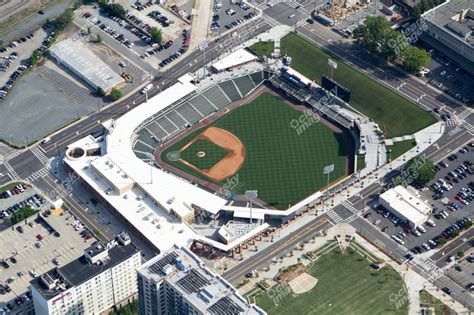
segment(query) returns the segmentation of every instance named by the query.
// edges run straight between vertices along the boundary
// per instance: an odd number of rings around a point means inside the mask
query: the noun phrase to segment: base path
[[[220,128],[214,127],[209,127],[203,132],[190,142],[180,149],[180,153],[183,151],[193,143],[199,139],[205,139],[227,150],[228,154],[221,160],[209,169],[203,170],[198,168],[184,160],[180,159],[181,162],[212,179],[220,182],[233,175],[242,167],[245,159],[245,149],[240,139],[230,132]]]

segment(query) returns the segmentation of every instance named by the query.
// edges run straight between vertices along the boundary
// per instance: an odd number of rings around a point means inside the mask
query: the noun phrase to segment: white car
[[[425,243],[423,243],[422,246],[424,248],[427,250],[430,250],[431,249],[429,245]]]
[[[430,219],[429,218],[426,222],[429,226],[434,227],[437,225]]]
[[[416,229],[412,231],[413,234],[418,237],[421,236],[421,233],[417,230]]]

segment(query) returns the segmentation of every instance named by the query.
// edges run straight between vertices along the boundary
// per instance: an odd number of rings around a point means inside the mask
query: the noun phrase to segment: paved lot
[[[13,195],[12,197],[5,199],[0,199],[0,211],[6,210],[8,208],[16,204],[29,198],[35,194],[36,193],[38,193],[33,189],[27,189],[26,191],[22,193],[17,195]],[[0,231],[2,231],[6,229],[11,226],[11,223],[10,218],[12,217],[5,217],[7,218],[0,219]]]
[[[218,15],[220,24],[218,28],[211,31],[214,36],[219,36],[223,33],[235,28],[237,26],[229,27],[225,27],[235,21],[241,19],[247,21],[244,16],[250,13],[257,13],[253,8],[249,6],[246,10],[242,8],[237,4],[233,4],[228,0],[221,0],[220,2],[222,6],[218,12],[213,10],[212,15]],[[236,12],[231,15],[225,12],[228,10],[232,10]],[[217,2],[213,1],[213,6]]]
[[[443,210],[447,211],[450,215],[445,219],[438,219],[433,216],[430,217],[435,223],[436,227],[431,227],[424,223],[427,232],[418,237],[414,235],[404,232],[408,235],[403,239],[407,248],[413,248],[427,242],[437,236],[449,226],[453,224],[459,219],[463,217],[473,217],[472,212],[472,205],[464,206],[460,202],[456,201],[460,209],[454,212],[450,210],[439,200],[435,200],[432,198],[434,194],[430,189],[426,191],[419,191],[423,199],[433,206],[435,214]],[[388,228],[385,232],[388,236],[404,231],[404,228],[398,224],[394,224],[388,219],[379,214],[372,208],[365,213],[370,213],[370,217],[364,219],[379,229]],[[464,155],[458,154],[459,158],[456,162],[448,162],[450,167],[441,169],[437,174],[434,181],[444,177],[448,172],[458,167],[465,159],[474,160],[474,152],[470,151],[469,153]],[[453,189],[443,195],[451,201],[455,201],[454,197],[462,187],[466,187],[468,182],[472,181],[472,176],[466,178],[455,185]],[[377,200],[368,204],[371,205],[377,204]],[[345,214],[338,212],[343,219]],[[373,223],[377,220],[381,221],[376,225]],[[347,218],[351,212],[347,210]]]
[[[84,249],[91,245],[94,239],[86,241],[79,235],[80,231],[76,231],[70,223],[74,220],[67,212],[62,215],[51,215],[45,220],[62,235],[59,238],[51,234],[46,225],[32,221],[32,226],[27,225],[23,222],[18,224],[24,228],[24,233],[20,233],[15,229],[9,229],[2,232],[0,239],[0,257],[9,263],[9,269],[0,268],[0,282],[4,283],[9,278],[15,277],[15,280],[9,284],[12,290],[10,293],[0,296],[0,307],[4,306],[16,297],[25,293],[34,272],[41,274],[56,266],[53,262],[53,258],[58,257],[59,261],[63,265],[75,259],[81,255]],[[45,238],[40,241],[41,247],[35,243],[39,242],[36,237],[39,233]],[[13,264],[11,257],[15,258],[17,262]],[[24,272],[23,276],[18,275],[19,272]]]
[[[46,32],[42,29],[38,29],[38,30],[29,34],[33,34],[33,37],[25,42],[19,43],[17,47],[12,48],[7,46],[8,42],[4,43],[6,51],[0,54],[0,66],[5,63],[7,59],[13,52],[18,54],[17,58],[13,61],[6,71],[0,71],[0,87],[4,85],[8,81],[11,74],[22,64],[31,56],[32,51],[40,47],[42,42],[46,36]]]
[[[454,280],[463,287],[466,287],[470,283],[474,283],[473,277],[474,267],[474,262],[469,262],[466,258],[472,253],[474,253],[473,249],[465,252],[464,258],[459,261],[455,263],[453,261],[452,265],[447,272],[447,274],[450,278]]]
[[[428,77],[423,79],[432,85],[452,96],[460,101],[470,100],[474,100],[474,75],[467,72],[445,57],[435,50],[425,44],[417,43],[417,45],[431,52],[432,56],[432,61],[428,67],[431,71],[431,73]]]
[[[146,58],[141,58],[144,54],[152,49],[151,45],[147,43],[137,36],[125,28],[125,24],[121,25],[109,18],[101,14],[98,10],[91,7],[85,7],[76,13],[76,21],[84,28],[90,27],[92,35],[100,34],[104,42],[111,47],[114,51],[135,64],[146,72],[153,74],[158,67],[158,63],[172,54],[178,51],[182,46],[182,40],[181,31],[185,28],[190,28],[190,26],[179,19],[159,6],[153,5],[148,11],[157,10],[168,16],[170,20],[174,20],[175,24],[169,26],[175,31],[168,32],[156,22],[145,15],[144,18],[141,13],[146,11],[140,11],[131,8],[131,13],[138,17],[138,12],[140,13],[140,19],[151,26],[156,26],[160,29],[164,29],[163,36],[163,40],[174,40],[172,46]],[[124,35],[126,39],[130,40],[135,45],[131,48],[127,47],[113,38],[101,29],[98,24],[91,23],[93,18],[99,19],[101,24],[105,25]],[[89,18],[84,18],[83,15],[85,12],[89,12],[93,15]]]

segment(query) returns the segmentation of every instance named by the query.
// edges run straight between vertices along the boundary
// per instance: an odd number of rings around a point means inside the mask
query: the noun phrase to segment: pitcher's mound
[[[290,281],[288,284],[295,294],[299,294],[304,293],[314,288],[318,281],[317,279],[306,273],[302,273],[302,274]]]

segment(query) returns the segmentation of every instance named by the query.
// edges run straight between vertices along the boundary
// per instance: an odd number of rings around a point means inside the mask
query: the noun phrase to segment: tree
[[[387,34],[391,32],[390,24],[384,17],[380,16],[369,16],[362,25],[358,26],[353,32],[353,37],[357,39],[359,43],[363,45],[365,49],[372,53],[381,53],[381,47],[387,45]]]
[[[404,50],[401,57],[402,63],[406,70],[412,73],[417,73],[421,68],[426,67],[430,64],[431,60],[431,54],[424,50],[416,47],[410,46]]]
[[[106,1],[99,1],[99,5],[103,10],[106,13],[112,16],[118,17],[122,19],[126,18],[126,11],[122,5],[115,3],[108,4]]]
[[[459,250],[457,253],[457,255],[460,259],[461,258],[464,256],[464,251],[463,250]]]
[[[162,40],[162,31],[155,27],[152,27],[150,33],[152,41],[155,43],[161,44]]]
[[[425,158],[421,157],[415,157],[410,160],[406,165],[405,169],[410,177],[419,184],[424,185],[433,179],[436,173],[433,163],[429,160]]]
[[[31,65],[35,65],[42,56],[42,53],[38,50],[34,50],[32,54],[29,59],[29,61]]]
[[[72,21],[74,16],[74,11],[71,9],[67,9],[67,10],[62,13],[62,14],[52,21],[51,22],[52,26],[57,30],[61,31],[65,29]]]
[[[104,90],[100,87],[97,88],[97,93],[99,97],[104,97],[106,94]]]
[[[122,91],[118,89],[114,88],[113,88],[110,93],[110,97],[112,101],[115,101],[121,98],[123,95]]]
[[[96,37],[96,43],[101,43],[102,42],[102,38],[100,34],[97,34]]]

